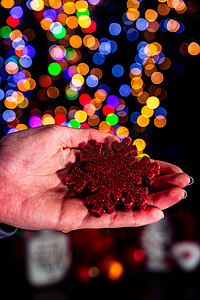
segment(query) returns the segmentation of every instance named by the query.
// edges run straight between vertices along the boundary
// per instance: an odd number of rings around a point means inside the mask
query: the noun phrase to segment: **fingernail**
[[[187,198],[187,193],[183,188],[184,194],[184,195],[182,199],[183,199]]]
[[[163,211],[161,211],[161,213],[160,220],[164,218],[165,217]]]
[[[189,186],[193,184],[194,182],[194,181],[193,177],[189,176],[190,177],[190,181],[188,185]]]

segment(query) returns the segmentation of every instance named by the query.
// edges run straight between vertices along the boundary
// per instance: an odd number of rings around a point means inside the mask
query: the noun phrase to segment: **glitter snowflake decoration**
[[[148,190],[148,186],[153,184],[155,180],[155,176],[160,174],[160,165],[156,162],[151,162],[149,157],[145,156],[140,160],[136,159],[137,153],[137,149],[130,138],[124,138],[123,142],[114,141],[112,144],[112,150],[103,150],[103,144],[97,142],[92,140],[82,147],[82,152],[80,155],[81,168],[77,167],[72,170],[72,176],[66,178],[66,181],[68,188],[73,188],[75,192],[80,193],[87,189],[86,202],[90,212],[95,216],[100,217],[104,211],[105,212],[110,214],[118,207],[122,208],[126,211],[135,210],[133,209],[143,210],[147,208]]]

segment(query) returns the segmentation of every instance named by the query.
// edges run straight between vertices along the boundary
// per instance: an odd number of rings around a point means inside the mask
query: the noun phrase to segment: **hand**
[[[62,126],[54,125],[49,125],[22,131],[8,135],[0,141],[0,188],[1,192],[0,199],[0,222],[26,229],[35,230],[49,229],[54,230],[73,230],[85,228],[106,228],[140,226],[155,222],[159,220],[163,217],[162,209],[172,206],[184,197],[185,193],[182,188],[189,184],[190,180],[189,176],[183,173],[179,167],[164,162],[160,162],[161,168],[161,175],[157,177],[155,184],[152,186],[148,200],[149,206],[146,211],[136,211],[130,212],[116,211],[109,215],[105,213],[99,218],[92,216],[88,211],[81,197],[74,196],[73,191],[68,191],[65,182],[65,177],[70,176],[71,170],[75,167],[79,155],[81,146],[91,139],[110,145],[118,137],[92,129],[73,129]]]

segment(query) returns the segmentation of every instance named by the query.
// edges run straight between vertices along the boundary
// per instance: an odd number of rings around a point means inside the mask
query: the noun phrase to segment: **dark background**
[[[148,272],[144,265],[127,267],[128,263],[124,258],[129,248],[138,245],[142,229],[126,229],[101,230],[101,235],[95,231],[86,230],[79,232],[73,232],[68,235],[72,244],[73,254],[72,265],[68,275],[63,281],[54,286],[41,289],[34,288],[27,282],[25,270],[26,264],[26,255],[25,246],[27,242],[24,236],[24,232],[19,230],[15,236],[0,241],[1,263],[1,286],[2,296],[9,300],[14,296],[23,296],[27,299],[59,299],[77,299],[81,297],[91,299],[100,299],[105,298],[149,300],[180,299],[200,299],[199,287],[200,267],[189,273],[184,273],[174,262],[169,272]],[[135,132],[129,119],[125,125],[130,131],[130,136],[134,138],[140,136],[149,141],[146,152],[153,158],[170,162],[179,166],[188,174],[194,178],[194,183],[191,187],[187,187],[188,197],[164,213],[170,221],[170,228],[173,232],[172,242],[188,240],[200,243],[199,189],[199,136],[200,108],[199,73],[200,63],[199,56],[182,56],[179,51],[180,45],[193,39],[199,42],[200,17],[199,19],[199,10],[195,15],[187,14],[173,16],[185,24],[185,30],[183,34],[159,33],[156,39],[163,45],[163,52],[172,62],[172,67],[164,73],[164,81],[162,85],[167,91],[167,98],[163,100],[162,105],[167,111],[167,123],[165,127],[160,129],[154,126],[152,134],[148,136],[145,132],[141,133]],[[109,255],[117,258],[124,263],[125,271],[122,277],[114,283],[101,273],[97,278],[88,281],[79,275],[82,266],[99,265],[99,256],[103,257]],[[121,36],[117,42],[120,49],[120,54],[113,54],[102,67],[104,83],[113,88],[113,94],[119,83],[110,76],[110,67],[113,63],[121,63],[126,70],[134,60],[134,49],[129,47],[128,41]],[[46,50],[48,46],[45,34],[35,20],[34,13],[27,11],[27,20],[37,33],[34,45],[37,54],[30,72],[39,76],[46,73],[46,65],[40,63],[46,60]],[[103,245],[108,237],[115,244],[104,249],[101,254],[90,246],[93,242],[90,236],[96,237]],[[30,105],[24,112],[24,122],[28,122],[30,109],[36,105],[37,101],[36,96],[32,94]],[[39,107],[43,111],[49,106],[63,105],[62,93],[56,103],[50,103],[39,102]],[[126,104],[129,110],[129,117],[133,111],[141,110],[141,105],[127,99]],[[155,8],[158,3],[157,1],[143,1],[143,12],[148,8]],[[174,74],[173,67],[178,62],[184,66],[184,72],[179,75]],[[100,8],[96,16],[100,22],[107,23],[104,9]],[[119,5],[115,14],[121,16],[121,11],[125,5],[125,1],[115,1]],[[105,25],[96,32],[97,37],[102,35],[106,37]],[[7,15],[1,7],[1,19],[0,24],[4,24]],[[2,136],[7,124],[1,124]],[[90,61],[92,57],[85,52],[85,57]],[[1,56],[5,55],[6,51],[1,48]],[[85,254],[90,251],[91,260]],[[89,240],[87,245],[84,249],[85,241]],[[122,79],[129,82],[129,77]],[[83,248],[80,252],[80,244]],[[142,39],[142,32],[139,37]],[[59,84],[63,84],[62,79]]]

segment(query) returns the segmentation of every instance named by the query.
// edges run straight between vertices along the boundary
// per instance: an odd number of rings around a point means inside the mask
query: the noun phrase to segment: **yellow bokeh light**
[[[89,16],[85,15],[81,15],[78,19],[78,24],[79,22],[80,27],[84,28],[88,28],[91,24],[91,18]]]
[[[55,124],[55,121],[53,117],[49,114],[44,114],[42,118],[42,124],[44,125]]]
[[[81,87],[84,83],[84,77],[83,76],[79,74],[75,74],[72,78],[71,83],[72,81],[72,84],[76,87]]]
[[[146,103],[148,107],[152,109],[156,109],[159,105],[160,104],[160,100],[156,97],[155,96],[151,96],[147,99]]]
[[[127,137],[129,136],[129,132],[128,128],[124,126],[119,126],[121,127],[118,127],[116,131],[116,135],[120,137],[120,138]]]
[[[193,55],[194,56],[199,54],[200,52],[200,46],[195,42],[191,42],[188,47],[188,50],[189,54]]]
[[[138,10],[134,8],[130,8],[126,13],[127,20],[128,19],[131,21],[135,21],[139,18],[140,14],[139,10]]]
[[[27,98],[25,96],[22,102],[18,103],[18,107],[21,108],[26,108],[29,104],[29,102]]]
[[[144,83],[143,80],[139,77],[134,77],[131,81],[131,86],[134,90],[138,90],[142,88]]]
[[[148,154],[144,153],[141,151],[141,153],[138,153],[139,158],[140,157],[144,157],[145,156],[150,157]]]
[[[44,7],[44,1],[42,0],[32,0],[30,3],[30,7],[35,11],[41,11]]]
[[[136,145],[137,149],[139,152],[144,150],[146,147],[146,143],[143,139],[139,138],[137,139],[135,139],[133,143],[133,145]]]
[[[142,107],[144,108],[141,109],[141,113],[144,117],[149,118],[154,114],[154,110],[146,105]]]
[[[108,271],[108,275],[109,279],[114,280],[115,280],[119,279],[122,275],[124,271],[123,265],[119,262],[117,261],[113,261],[110,265]]]
[[[88,7],[88,2],[86,1],[80,0],[78,1],[77,1],[75,5],[77,10],[84,9],[86,10]]]
[[[150,57],[151,56],[153,56],[159,53],[160,52],[158,48],[156,43],[150,43],[152,44],[148,44],[145,48],[144,51],[146,55]]]
[[[141,127],[145,127],[149,125],[150,121],[150,119],[146,117],[145,117],[142,115],[140,115],[137,119],[137,124]]]
[[[63,9],[65,13],[70,14],[74,14],[76,11],[76,7],[74,2],[67,2],[63,4]]]
[[[86,121],[87,117],[87,113],[86,112],[82,110],[79,110],[75,113],[74,117],[76,121],[82,123]]]

